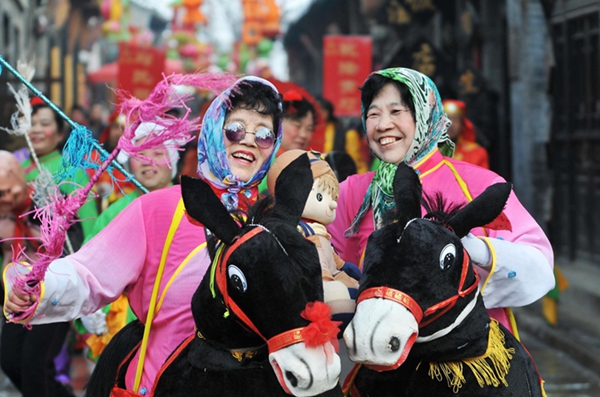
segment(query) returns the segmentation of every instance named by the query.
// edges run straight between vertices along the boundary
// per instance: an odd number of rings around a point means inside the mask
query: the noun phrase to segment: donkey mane
[[[426,214],[422,217],[425,219],[434,220],[444,224],[461,210],[467,205],[463,203],[451,203],[446,199],[441,192],[437,192],[430,194],[423,192],[423,197],[420,204],[425,208]]]

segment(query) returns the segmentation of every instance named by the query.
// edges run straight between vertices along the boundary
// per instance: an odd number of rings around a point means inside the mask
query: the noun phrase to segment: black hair
[[[338,120],[334,113],[335,108],[334,107],[333,103],[324,97],[322,96],[317,96],[316,99],[320,106],[327,111],[329,115],[327,120],[324,121],[327,122],[338,122]]]
[[[369,108],[374,98],[383,88],[386,84],[392,84],[397,88],[400,93],[401,99],[401,103],[409,109],[414,119],[416,119],[415,114],[415,107],[413,99],[409,89],[407,85],[401,82],[383,76],[378,74],[372,74],[367,80],[360,89],[361,91],[361,101],[363,109],[362,119],[365,119]]]
[[[171,108],[165,112],[166,115],[170,115],[176,118],[181,118],[183,113],[182,109],[176,108]]]
[[[87,119],[88,115],[88,112],[83,106],[79,105],[75,104],[77,105],[73,105],[71,109],[71,113],[74,111],[78,110],[82,112]]]
[[[282,98],[270,87],[258,81],[246,80],[238,84],[234,90],[232,90],[229,98],[231,102],[231,106],[227,114],[233,109],[239,108],[249,110],[254,110],[263,115],[270,115],[273,119],[274,132],[277,134],[277,130],[281,120],[282,112],[279,107]]]
[[[63,118],[53,109],[51,107],[44,103],[45,104],[37,104],[32,106],[32,110],[31,114],[33,115],[37,113],[37,111],[43,108],[47,108],[51,110],[54,116],[54,119],[57,125],[57,130],[59,135],[64,133],[64,128],[65,122]]]
[[[347,153],[343,151],[331,151],[325,158],[326,162],[330,165],[340,183],[344,181],[348,176],[353,175],[357,173],[357,167],[355,162],[351,156]]]
[[[298,121],[305,117],[309,112],[312,113],[315,125],[317,123],[318,115],[316,110],[312,103],[303,97],[301,100],[283,101],[283,105],[284,111],[283,118],[290,119],[294,121]]]

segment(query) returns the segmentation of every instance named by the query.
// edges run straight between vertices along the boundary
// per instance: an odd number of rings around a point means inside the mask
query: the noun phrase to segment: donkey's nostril
[[[285,374],[286,377],[292,386],[293,387],[297,387],[298,385],[298,380],[291,371],[286,371]]]
[[[400,340],[396,337],[392,337],[390,340],[388,345],[392,352],[396,352],[399,350],[400,346]]]

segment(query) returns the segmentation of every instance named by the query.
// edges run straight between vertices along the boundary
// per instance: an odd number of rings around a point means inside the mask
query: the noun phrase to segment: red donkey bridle
[[[431,306],[427,310],[423,311],[418,303],[409,295],[399,290],[388,287],[376,287],[365,289],[359,296],[356,303],[358,305],[362,300],[373,298],[380,298],[390,300],[400,304],[407,308],[415,318],[421,329],[430,324],[452,309],[460,298],[467,296],[477,289],[479,282],[479,275],[474,268],[475,280],[473,284],[467,288],[464,288],[469,267],[469,256],[463,247],[464,260],[463,258],[461,276],[457,294],[445,300]]]
[[[231,246],[219,249],[215,255],[211,268],[212,284],[215,279],[219,290],[221,292],[226,309],[224,316],[227,317],[231,311],[239,318],[241,322],[267,343],[269,353],[271,353],[297,343],[303,342],[308,339],[314,339],[309,335],[314,333],[315,329],[323,329],[315,323],[332,322],[330,318],[330,310],[327,310],[328,319],[314,319],[308,326],[292,329],[279,334],[269,339],[264,336],[253,323],[250,319],[230,296],[228,292],[227,283],[227,266],[228,260],[232,253],[242,244],[260,233],[265,232],[272,233],[262,225],[255,225],[256,227],[242,236],[237,238]],[[317,306],[326,304],[317,301],[308,303],[307,306]],[[285,251],[279,241],[277,241],[281,248]],[[324,338],[329,341],[332,338]],[[304,317],[305,310],[301,315]],[[336,337],[337,333],[332,336]]]

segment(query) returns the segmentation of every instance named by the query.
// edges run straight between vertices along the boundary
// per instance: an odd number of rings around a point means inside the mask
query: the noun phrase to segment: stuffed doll
[[[356,265],[344,261],[335,251],[330,241],[330,237],[325,227],[335,220],[337,203],[339,192],[339,183],[333,171],[329,165],[318,152],[310,151],[308,155],[311,163],[311,168],[314,181],[312,189],[306,202],[298,228],[301,233],[317,247],[321,266],[324,292],[324,300],[332,309],[332,319],[343,322],[341,328],[342,332],[346,325],[352,318],[355,308],[355,299],[361,273]],[[273,196],[275,192],[275,181],[282,170],[295,159],[307,152],[303,150],[295,149],[286,151],[278,157],[272,166],[268,175],[267,182],[269,191]]]

